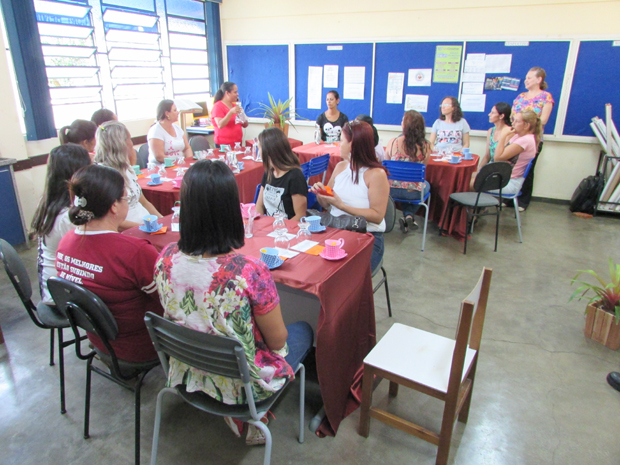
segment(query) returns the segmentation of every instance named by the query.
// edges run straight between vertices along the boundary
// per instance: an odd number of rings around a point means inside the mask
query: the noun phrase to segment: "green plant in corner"
[[[579,270],[577,274],[571,281],[571,285],[580,285],[570,297],[569,302],[575,298],[578,300],[588,299],[588,304],[596,304],[602,309],[615,315],[615,321],[617,325],[620,320],[620,265],[614,263],[610,256],[609,263],[609,268],[611,280],[608,284],[593,270]],[[592,276],[601,284],[591,284],[577,279],[584,273]]]
[[[279,100],[276,102],[272,96],[268,92],[269,101],[269,105],[263,103],[259,103],[260,108],[257,108],[256,111],[262,111],[263,113],[261,117],[268,119],[268,123],[269,127],[276,125],[283,129],[287,121],[293,128],[294,126],[291,121],[292,118],[306,119],[301,117],[294,111],[290,107],[293,96],[283,102]]]

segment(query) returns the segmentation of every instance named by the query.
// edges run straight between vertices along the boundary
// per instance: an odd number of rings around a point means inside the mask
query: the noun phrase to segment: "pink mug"
[[[342,253],[342,248],[345,242],[341,237],[340,239],[329,239],[325,240],[325,253],[327,257],[331,258],[335,258],[339,257]]]

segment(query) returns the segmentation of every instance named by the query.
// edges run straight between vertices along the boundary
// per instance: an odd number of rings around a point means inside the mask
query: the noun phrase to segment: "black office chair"
[[[61,414],[66,413],[65,402],[64,359],[64,348],[74,343],[75,339],[63,341],[63,329],[69,327],[69,321],[56,307],[46,305],[40,301],[35,307],[32,301],[32,288],[30,279],[23,263],[16,251],[9,243],[0,238],[0,256],[7,274],[33,323],[40,328],[50,330],[50,366],[54,366],[54,330],[57,330],[58,336]],[[81,336],[80,340],[86,338]]]
[[[256,426],[263,432],[266,438],[264,461],[264,465],[269,465],[271,456],[272,436],[267,426],[260,419],[269,411],[280,395],[288,385],[289,381],[278,391],[263,401],[255,402],[251,382],[248,364],[242,344],[235,339],[203,333],[177,324],[147,311],[145,318],[145,322],[156,350],[159,355],[166,377],[169,371],[168,359],[171,357],[194,368],[213,374],[241,380],[243,384],[248,404],[240,405],[229,405],[218,401],[201,391],[187,392],[183,384],[172,388],[164,388],[158,393],[151,459],[151,465],[156,465],[161,419],[161,410],[163,398],[166,393],[172,393],[180,396],[184,401],[201,410],[214,415],[231,417]],[[299,413],[299,442],[304,443],[304,426],[305,366],[301,363],[294,370],[299,373],[300,386]]]
[[[199,135],[195,135],[190,138],[189,143],[191,148],[194,153],[197,151],[202,151],[210,149],[210,144],[208,140],[205,136]]]
[[[144,169],[147,167],[149,151],[148,148],[148,143],[146,143],[141,146],[138,151],[137,156],[137,162],[140,167],[140,169]]]
[[[451,194],[446,213],[440,229],[440,236],[444,229],[445,220],[451,216],[452,210],[455,206],[461,206],[466,208],[467,214],[467,226],[465,236],[465,240],[463,253],[466,254],[468,235],[473,233],[473,229],[475,221],[478,217],[490,215],[496,215],[495,247],[494,251],[497,251],[499,223],[499,216],[501,211],[502,197],[502,189],[507,185],[510,180],[512,169],[512,165],[507,162],[496,162],[485,165],[478,173],[474,182],[474,188],[476,192],[461,192]],[[484,191],[499,190],[498,194],[493,195],[484,193]],[[489,212],[488,209],[495,206],[495,212]]]
[[[140,461],[140,393],[143,380],[147,373],[153,368],[159,365],[159,359],[138,363],[125,361],[118,358],[109,341],[115,340],[118,334],[117,324],[111,312],[102,300],[93,293],[74,283],[58,277],[53,277],[48,280],[48,288],[60,310],[66,314],[74,334],[78,335],[79,327],[98,336],[106,348],[107,354],[95,348],[88,354],[82,354],[80,344],[76,344],[76,355],[81,359],[87,361],[84,428],[84,438],[89,439],[90,396],[91,388],[91,375],[93,371],[123,387],[135,392],[135,464],[139,465]],[[109,368],[109,372],[93,365],[95,356],[101,359]],[[135,385],[129,383],[137,378]]]
[[[389,317],[392,317],[391,304],[386,270],[383,266],[383,258],[371,273],[373,278],[381,271],[383,276],[379,282],[373,287],[373,295],[384,283],[385,287],[386,297]],[[386,228],[383,234],[386,234],[392,231],[395,224],[396,210],[394,201],[390,195],[388,198],[388,203],[384,220],[386,224]]]

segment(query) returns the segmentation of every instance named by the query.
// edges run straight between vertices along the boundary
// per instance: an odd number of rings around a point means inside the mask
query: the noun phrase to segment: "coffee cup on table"
[[[158,221],[158,217],[155,215],[147,215],[143,217],[143,220],[146,231],[156,231],[159,226]]]
[[[302,217],[301,220],[302,222],[306,222],[310,224],[310,229],[316,229],[320,228],[321,217],[319,216],[309,216],[307,217]]]
[[[455,155],[452,155],[451,158],[451,162],[454,163],[459,163],[460,159],[460,157]]]
[[[167,157],[165,158],[164,159],[164,165],[167,167],[172,167],[177,159],[171,157]]]
[[[340,239],[327,239],[325,242],[325,253],[327,257],[332,258],[336,258],[340,256],[342,252],[342,248],[345,242],[341,237]]]
[[[150,175],[151,179],[151,182],[154,184],[158,184],[161,182],[161,178],[160,174],[156,173],[154,173]]]
[[[261,248],[260,251],[261,255],[261,259],[268,267],[272,267],[276,265],[279,261],[278,250],[274,248],[267,247],[265,248]]]
[[[140,165],[132,165],[132,169],[133,169],[136,175],[137,175],[141,174],[141,170]]]

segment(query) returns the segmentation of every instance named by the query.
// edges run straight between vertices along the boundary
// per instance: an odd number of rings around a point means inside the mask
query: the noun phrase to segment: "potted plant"
[[[580,286],[574,291],[569,300],[570,302],[573,298],[589,300],[586,310],[585,336],[590,338],[614,350],[620,349],[620,265],[614,263],[610,257],[609,266],[611,280],[607,284],[594,270],[580,270],[571,282],[571,286],[576,284]],[[595,278],[597,283],[593,284],[577,280],[582,274],[588,274]]]
[[[281,100],[275,101],[272,96],[268,92],[269,101],[269,105],[263,103],[259,103],[260,108],[255,109],[264,113],[260,116],[269,120],[265,125],[266,128],[274,126],[279,128],[284,131],[288,137],[288,125],[294,126],[291,121],[292,117],[301,118],[297,113],[292,110],[290,106],[293,96],[283,102]]]

